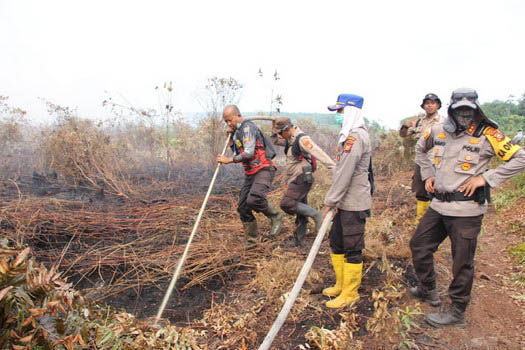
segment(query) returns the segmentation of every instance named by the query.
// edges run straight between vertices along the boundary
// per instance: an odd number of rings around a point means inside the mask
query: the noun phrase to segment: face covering
[[[341,126],[343,125],[344,117],[344,113],[336,113],[335,116],[335,121],[337,125]]]
[[[464,130],[468,128],[471,124],[475,116],[475,110],[470,108],[466,109],[459,109],[454,112],[454,116],[457,123],[460,128]]]

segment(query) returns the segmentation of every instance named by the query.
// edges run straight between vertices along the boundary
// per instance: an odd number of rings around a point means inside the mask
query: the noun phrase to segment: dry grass
[[[21,190],[15,201],[0,203],[0,234],[39,248],[35,252],[39,260],[57,264],[57,268],[81,281],[93,280],[91,287],[85,290],[95,300],[132,290],[138,295],[144,286],[162,286],[171,275],[182,252],[202,200],[202,178],[210,157],[194,157],[216,152],[222,134],[216,130],[212,139],[207,138],[206,130],[217,129],[216,123],[203,121],[200,130],[174,118],[164,131],[152,124],[121,124],[120,129],[77,118],[72,110],[50,105],[57,116],[55,124],[42,133],[40,155],[47,172],[56,172],[61,180],[73,187],[103,190],[126,200],[119,203],[113,202],[97,207],[85,201],[72,201],[28,196]],[[168,327],[155,330],[126,313],[104,315],[102,309],[93,309],[91,317],[106,320],[96,331],[93,345],[105,349],[120,343],[121,348],[166,348],[190,344],[196,350],[198,337],[210,349],[251,349],[256,347],[282,306],[304,262],[304,252],[279,247],[293,233],[294,217],[285,214],[282,235],[276,238],[266,237],[270,222],[261,214],[257,214],[261,235],[258,244],[246,244],[236,209],[236,199],[230,194],[212,196],[184,269],[182,290],[216,281],[221,285],[231,285],[221,302],[213,302],[191,331]],[[377,321],[370,323],[370,329],[379,334],[386,329],[395,337],[397,326],[393,305],[398,302],[400,272],[387,261],[392,257],[407,258],[410,226],[406,223],[413,218],[413,199],[405,184],[382,176],[392,176],[409,163],[400,161],[404,148],[394,132],[384,134],[379,152],[374,154],[378,191],[374,198],[373,216],[367,220],[365,258],[381,263],[386,284],[375,293]],[[305,334],[293,324],[303,322],[316,325],[324,317],[332,319],[313,290],[327,284],[327,266],[314,265],[289,317],[288,334]],[[306,334],[309,348],[321,349],[360,349],[362,345],[351,333],[356,332],[359,316],[355,310],[344,310],[340,325],[332,330],[314,326]],[[331,172],[321,166],[315,174],[316,182],[308,197],[313,208],[322,209],[325,195],[331,183]],[[333,148],[333,131],[323,129],[315,141],[327,148]],[[165,200],[152,203],[153,193],[173,193],[185,187],[187,196],[164,195]],[[272,191],[269,198],[277,207],[285,190],[284,185]],[[305,131],[314,126],[308,121],[300,121]],[[194,173],[184,172],[191,167],[202,169]],[[74,333],[66,342],[79,341]],[[386,313],[380,314],[381,305],[386,305]],[[282,173],[275,182],[283,184]],[[175,171],[177,165],[182,165],[181,171]]]

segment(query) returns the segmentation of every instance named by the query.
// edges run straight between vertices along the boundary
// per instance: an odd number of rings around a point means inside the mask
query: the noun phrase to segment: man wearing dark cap
[[[336,122],[341,126],[337,143],[336,165],[333,171],[333,177],[332,184],[325,197],[323,216],[331,209],[335,209],[336,213],[330,231],[331,258],[336,278],[335,286],[323,289],[324,295],[336,298],[327,302],[326,306],[330,308],[340,308],[355,302],[359,299],[358,289],[361,283],[365,228],[366,218],[370,216],[372,186],[370,173],[371,165],[371,147],[369,134],[362,112],[363,98],[357,95],[349,94],[343,94],[339,96],[336,104],[327,108],[332,111],[337,111],[335,116]]]
[[[244,120],[237,106],[229,105],[224,108],[223,119],[233,136],[230,145],[234,155],[232,158],[222,155],[217,155],[217,162],[224,164],[237,163],[242,163],[245,173],[245,180],[240,192],[239,201],[237,210],[243,223],[244,229],[249,241],[258,236],[257,222],[253,212],[261,212],[271,220],[272,224],[270,231],[270,235],[277,235],[280,230],[282,215],[267,198],[272,184],[276,169],[273,159],[276,155],[271,142],[254,123],[248,120]]]
[[[331,158],[307,135],[298,127],[292,124],[290,118],[284,117],[276,117],[272,124],[272,138],[275,144],[283,146],[286,157],[286,179],[288,186],[284,196],[281,201],[280,206],[283,211],[291,215],[296,215],[296,229],[294,234],[296,246],[303,246],[307,228],[308,216],[315,220],[315,232],[318,231],[322,222],[322,213],[314,209],[307,204],[307,196],[313,184],[314,179],[312,174],[315,170],[317,161],[323,162],[330,170],[335,164]]]
[[[433,261],[433,254],[447,237],[450,237],[453,264],[452,268],[453,278],[447,292],[452,303],[442,312],[429,314],[426,318],[427,322],[436,327],[452,326],[465,327],[464,313],[470,300],[474,274],[474,256],[483,216],[487,211],[487,204],[489,197],[488,189],[499,185],[525,168],[525,152],[500,131],[496,123],[487,118],[480,108],[476,91],[469,88],[461,88],[453,91],[448,111],[448,115],[443,124],[433,125],[418,142],[416,146],[416,160],[421,169],[421,173],[427,190],[433,197],[430,207],[421,220],[410,242],[415,271],[420,282],[418,286],[409,290],[411,295],[434,306],[441,305],[436,284],[436,277]],[[488,169],[490,159],[496,156],[505,163],[493,169]],[[431,152],[432,162],[427,154]]]
[[[424,98],[421,107],[425,110],[425,114],[421,114],[414,120],[410,120],[404,123],[399,131],[399,135],[404,138],[410,138],[410,141],[407,146],[412,148],[420,137],[433,125],[442,122],[442,118],[437,112],[441,107],[441,101],[435,93],[427,93]],[[421,178],[420,168],[416,163],[412,179],[412,184],[411,189],[416,195],[417,202],[416,223],[417,224],[428,208],[430,204],[430,197]]]

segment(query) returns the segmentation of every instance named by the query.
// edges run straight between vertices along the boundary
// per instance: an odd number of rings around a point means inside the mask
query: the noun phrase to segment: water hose
[[[293,287],[286,300],[286,301],[263,342],[258,349],[261,350],[265,350],[269,349],[274,339],[277,335],[280,329],[284,323],[303,285],[318,252],[326,231],[332,221],[335,212],[332,208],[326,215],[306,260],[299,274]]]

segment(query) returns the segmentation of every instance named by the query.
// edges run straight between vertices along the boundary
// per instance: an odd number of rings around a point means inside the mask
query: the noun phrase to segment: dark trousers
[[[450,299],[454,302],[466,305],[470,300],[470,296],[473,283],[474,271],[474,259],[477,242],[477,237],[480,232],[483,216],[461,217],[443,216],[430,207],[421,220],[410,242],[414,268],[421,284],[428,289],[434,289],[436,277],[433,260],[433,255],[441,243],[446,237],[450,237],[453,262],[452,270],[453,278],[448,291]]]
[[[237,210],[240,215],[241,221],[246,222],[251,222],[255,220],[255,218],[252,211],[261,212],[265,211],[268,207],[267,194],[270,192],[272,183],[275,175],[275,167],[265,167],[258,171],[252,175],[246,175],[243,185],[240,192]]]
[[[412,178],[411,191],[416,193],[416,199],[420,201],[430,201],[431,197],[429,193],[425,190],[425,183],[422,179],[421,174],[421,170],[420,166],[416,164]]]
[[[307,217],[296,213],[297,209],[297,206],[299,202],[306,204],[308,203],[307,196],[313,184],[314,183],[305,183],[302,175],[300,175],[290,183],[280,203],[281,209],[286,213],[292,215],[296,215],[296,219],[295,222],[296,226],[296,230],[306,230],[306,226],[308,221]]]
[[[365,246],[364,237],[366,218],[370,216],[370,210],[360,211],[347,211],[339,209],[338,212],[334,218],[329,235],[330,237],[330,246],[334,254],[344,254],[347,263],[357,264],[363,262],[362,251]]]

